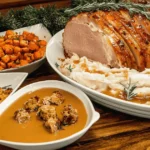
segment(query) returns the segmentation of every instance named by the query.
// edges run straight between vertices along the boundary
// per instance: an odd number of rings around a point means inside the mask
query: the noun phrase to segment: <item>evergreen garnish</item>
[[[71,73],[73,69],[71,65],[68,65],[70,66],[65,69],[68,69]]]
[[[71,6],[68,8],[58,9],[54,6],[50,6],[38,8],[35,8],[31,6],[28,6],[23,9],[19,10],[15,10],[15,12],[12,8],[5,16],[0,15],[0,31],[2,31],[10,29],[15,29],[40,23],[41,23],[47,27],[52,34],[54,34],[60,30],[64,28],[67,22],[72,16],[76,15],[81,12],[95,11],[98,10],[117,10],[121,8],[125,8],[125,9],[129,10],[130,14],[133,15],[137,13],[144,15],[150,20],[150,12],[147,10],[150,9],[150,5],[148,4],[143,4],[127,3],[119,2],[119,0],[72,0],[71,2]]]
[[[138,94],[134,93],[134,91],[137,87],[136,84],[132,84],[131,81],[131,79],[129,79],[129,83],[126,85],[125,85],[121,83],[120,83],[124,88],[124,94],[126,98],[126,100],[132,100],[133,98],[134,97]]]

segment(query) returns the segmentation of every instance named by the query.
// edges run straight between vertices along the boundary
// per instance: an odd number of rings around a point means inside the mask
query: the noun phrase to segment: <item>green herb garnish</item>
[[[47,27],[51,34],[54,34],[64,28],[69,19],[73,16],[76,15],[81,12],[90,12],[100,10],[117,10],[123,8],[129,10],[130,15],[132,16],[137,13],[140,14],[145,15],[150,21],[150,14],[149,10],[150,8],[150,4],[138,4],[130,2],[121,2],[121,0],[72,0],[71,2],[71,6],[67,8],[57,8],[54,6],[50,6],[50,5],[45,7],[37,8],[30,6],[25,7],[22,9],[18,10],[14,10],[12,9],[5,15],[0,14],[0,31],[4,31],[10,29],[15,29],[36,24],[41,23],[46,27]]]
[[[124,88],[124,93],[126,97],[127,100],[132,100],[133,98],[134,97],[138,94],[134,93],[134,91],[136,88],[137,87],[136,84],[132,84],[131,81],[131,79],[129,79],[129,83],[126,85],[125,85],[121,83],[120,83]]]
[[[55,65],[58,69],[59,65],[56,61]]]
[[[87,4],[81,5],[76,6],[78,7],[73,8],[69,8],[64,11],[64,13],[69,15],[72,16],[77,15],[79,13],[84,12],[88,12],[100,10],[118,10],[122,8],[124,8],[128,10],[132,17],[135,14],[140,14],[145,15],[150,21],[150,12],[147,10],[150,9],[150,4],[137,4],[129,2],[127,3],[128,2],[124,3],[126,2],[120,2],[116,3],[115,0],[109,1],[109,2],[105,0],[101,0],[101,2],[85,3]]]
[[[71,66],[70,64],[68,68],[67,66],[67,68],[71,73],[73,69]]]

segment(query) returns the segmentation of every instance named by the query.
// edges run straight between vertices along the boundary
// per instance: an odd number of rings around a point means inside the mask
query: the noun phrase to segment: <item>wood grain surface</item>
[[[150,150],[150,120],[136,117],[124,114],[107,108],[93,102],[95,109],[101,114],[101,118],[93,125],[85,135],[76,142],[62,149],[65,150]],[[38,70],[30,75],[29,76],[26,80],[21,87],[22,87],[31,83],[46,80],[61,80],[61,78],[51,69],[47,63],[46,61]],[[11,148],[3,147],[5,146],[0,146],[0,150],[12,150]]]

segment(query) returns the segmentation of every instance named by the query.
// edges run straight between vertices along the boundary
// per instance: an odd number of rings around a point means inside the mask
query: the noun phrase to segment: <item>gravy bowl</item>
[[[31,84],[26,86],[19,90],[11,96],[5,101],[0,105],[0,114],[1,114],[12,104],[16,101],[23,95],[29,92],[30,92],[43,88],[57,88],[71,93],[81,100],[80,101],[83,103],[83,104],[87,113],[87,121],[85,127],[81,130],[72,135],[62,139],[48,142],[34,143],[28,143],[14,142],[2,140],[0,140],[0,144],[3,145],[13,148],[23,150],[29,150],[27,149],[34,150],[45,150],[58,149],[68,145],[74,142],[86,133],[89,128],[100,118],[100,114],[94,110],[94,108],[89,98],[80,90],[72,86],[67,83],[60,81],[50,80],[46,80],[48,81],[43,81]]]

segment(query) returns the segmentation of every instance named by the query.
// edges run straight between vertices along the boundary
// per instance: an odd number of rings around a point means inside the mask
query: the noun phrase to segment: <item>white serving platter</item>
[[[63,31],[58,32],[49,42],[47,46],[46,55],[46,57],[48,61],[51,66],[64,80],[77,87],[84,91],[85,93],[91,97],[94,102],[95,100],[95,102],[110,108],[118,111],[132,115],[141,117],[146,118],[150,118],[150,105],[140,104],[135,103],[128,101],[124,101],[117,98],[112,97],[98,92],[93,90],[78,83],[69,78],[61,73],[56,66],[55,63],[58,62],[58,58],[65,58],[64,54],[64,50],[62,44],[62,33],[65,31],[61,30]]]
[[[40,24],[36,24],[36,25],[25,27],[18,29],[12,31],[14,31],[20,34],[22,34],[23,31],[27,31],[33,33],[38,36],[40,40],[44,40],[48,42],[51,38],[51,34],[50,33],[46,27],[43,26],[45,25]],[[40,67],[43,63],[45,59],[45,55],[44,57],[27,65],[16,68],[7,69],[0,71],[1,72],[26,72],[30,74],[31,73]],[[0,36],[6,35],[5,34],[5,30],[4,32],[0,32]]]
[[[10,85],[10,88],[14,89],[13,90],[7,98],[1,103],[0,104],[1,104],[11,96],[20,86],[26,78],[28,74],[29,73],[17,72],[15,73],[0,73],[0,87],[4,87]]]

